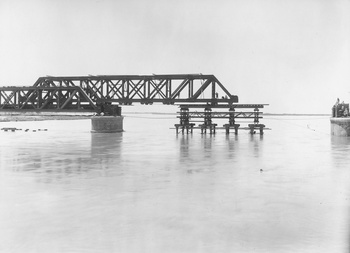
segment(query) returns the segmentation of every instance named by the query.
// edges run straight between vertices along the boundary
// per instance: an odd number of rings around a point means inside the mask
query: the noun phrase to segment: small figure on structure
[[[344,101],[342,101],[342,103],[338,105],[339,111],[339,115],[337,116],[342,117],[344,116],[345,107],[344,104]]]
[[[349,105],[348,103],[344,103],[344,101],[341,102],[343,103],[339,103],[339,98],[336,103],[332,108],[332,116],[335,117],[349,117],[350,115],[349,109]]]
[[[340,101],[338,97],[335,104],[332,108],[332,117],[339,117],[341,116],[340,107]]]

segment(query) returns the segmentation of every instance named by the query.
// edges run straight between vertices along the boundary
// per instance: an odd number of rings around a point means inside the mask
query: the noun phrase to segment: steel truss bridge
[[[255,129],[259,129],[262,135],[265,125],[259,123],[262,113],[258,110],[263,108],[265,104],[238,104],[238,96],[231,94],[214,75],[190,74],[179,74],[177,75],[110,75],[88,76],[58,77],[49,76],[41,77],[31,86],[18,87],[14,86],[0,87],[0,112],[8,111],[29,112],[33,111],[38,112],[48,111],[53,112],[96,112],[101,115],[121,115],[121,105],[130,105],[134,103],[149,104],[160,103],[180,106],[179,118],[181,124],[175,124],[176,132],[188,133],[192,131],[198,118],[202,119],[203,124],[198,125],[202,133],[208,130],[215,133],[216,125],[211,119],[228,118],[228,123],[224,125],[227,135],[232,128],[237,133],[240,126],[235,120],[240,119],[253,119],[253,124],[248,125],[251,133],[255,133]],[[211,110],[221,108],[226,108],[229,112],[213,111]],[[198,112],[197,108],[203,108],[205,112]]]
[[[190,74],[179,74],[177,75],[109,75],[87,76],[59,77],[49,76],[41,77],[31,86],[20,87],[14,86],[0,87],[0,111],[9,111],[13,110],[28,111],[99,111],[103,110],[112,105],[130,105],[133,103],[150,104],[158,102],[163,104],[200,103],[205,103],[208,105],[222,105],[227,108],[231,105],[238,102],[238,97],[229,92],[214,75]]]

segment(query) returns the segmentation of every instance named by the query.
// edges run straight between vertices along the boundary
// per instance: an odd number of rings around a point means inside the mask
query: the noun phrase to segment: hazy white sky
[[[350,0],[150,0],[0,0],[0,86],[15,85],[31,86],[39,76],[52,75],[62,76],[73,75],[144,74],[166,74],[193,73],[214,74],[228,89],[232,94],[238,95],[241,103],[267,103],[271,105],[264,111],[279,113],[330,113],[331,108],[337,97],[350,103]]]

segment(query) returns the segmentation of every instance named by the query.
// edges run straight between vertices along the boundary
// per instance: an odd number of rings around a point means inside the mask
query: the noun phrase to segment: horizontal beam
[[[234,117],[235,119],[239,118],[240,119],[252,119],[257,118],[261,119],[264,117],[260,116],[257,117],[253,115],[251,116],[241,116],[239,115]],[[230,117],[228,116],[219,115],[215,116],[214,115],[212,116],[210,117],[214,119],[220,118],[223,119],[227,119]],[[203,116],[197,115],[199,116],[191,116],[191,115],[187,117],[192,118],[202,118],[204,121],[204,114]],[[177,116],[177,118],[181,118],[181,116]]]
[[[219,104],[215,105],[201,104],[180,104],[179,107],[182,108],[264,108],[264,106],[268,106],[270,104],[235,104],[225,105]],[[219,99],[220,101],[223,99]]]
[[[207,99],[203,98],[194,99],[188,98],[180,99],[182,98],[170,99],[155,98],[149,99],[144,99],[136,98],[130,99],[124,98],[126,99],[119,98],[121,99],[98,99],[97,102],[108,102],[131,103],[135,102],[142,103],[158,102],[163,103],[201,103],[201,102],[208,103],[232,103],[237,100],[233,99],[213,99],[209,98]],[[228,106],[224,107],[222,108],[228,108],[226,107]]]
[[[53,87],[55,86],[48,87],[36,86],[38,87],[32,86],[6,86],[4,87],[0,87],[0,91],[28,91],[45,90],[76,90],[77,88],[76,86],[64,87]]]
[[[12,108],[8,109],[0,110],[0,112],[15,112],[19,113],[32,112],[50,112],[54,113],[63,112],[61,113],[66,112],[68,111],[73,113],[75,112],[79,113],[84,112],[96,112],[96,110],[91,108],[90,109],[86,108],[82,109],[68,109],[70,110],[64,109],[52,109],[54,108],[46,109],[34,109],[36,108],[30,109],[15,109]]]
[[[162,74],[160,75],[99,75],[77,76],[67,76],[63,77],[59,76],[51,76],[41,77],[37,80],[48,80],[57,81],[70,80],[74,81],[85,80],[102,80],[109,79],[116,80],[120,79],[131,80],[143,80],[166,79],[178,80],[187,79],[211,79],[216,77],[213,75],[191,74]]]

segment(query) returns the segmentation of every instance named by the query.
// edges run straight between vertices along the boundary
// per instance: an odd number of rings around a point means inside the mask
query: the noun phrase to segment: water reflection
[[[336,197],[342,201],[346,200],[348,202],[350,194],[349,183],[348,179],[350,174],[348,173],[349,169],[350,157],[349,153],[350,149],[350,137],[345,137],[331,136],[331,154],[333,165],[337,170],[335,171],[334,178],[337,178],[337,188],[341,188],[342,190],[338,192],[337,196],[334,196],[335,199]],[[347,221],[343,223],[343,233],[345,236],[344,240],[348,242],[347,248],[347,252],[350,252],[350,237],[349,222],[350,218],[349,217],[350,209],[348,204],[346,204],[347,208],[347,217],[343,219]]]
[[[254,157],[259,157],[260,153],[262,153],[263,145],[263,135],[251,135],[250,138],[250,148],[251,150],[252,148]]]
[[[350,149],[350,137],[343,137],[335,136],[331,136],[331,142],[333,151],[334,150],[343,150],[345,151]]]
[[[127,132],[118,134],[94,134],[78,131],[61,131],[27,135],[10,139],[10,135],[0,134],[4,141],[0,147],[0,233],[2,240],[0,248],[5,252],[47,252],[59,245],[73,252],[297,252],[328,252],[348,252],[349,232],[349,162],[350,139],[313,136],[303,130],[293,132],[295,127],[279,126],[286,131],[274,131],[265,136],[241,133],[237,136],[218,132],[216,136],[194,134],[174,136],[173,132],[167,131],[168,123],[164,122],[164,131],[154,131],[145,135],[144,123],[150,125],[148,120],[141,123],[135,120]],[[65,130],[67,125],[62,122],[60,128]],[[27,233],[35,228],[35,234]]]
[[[180,151],[181,157],[188,157],[189,149],[189,139],[193,138],[192,137],[192,135],[177,135],[176,138],[179,139],[180,139]]]
[[[349,150],[350,152],[350,138],[348,137],[344,137],[332,136],[331,139],[331,152],[334,166],[339,167],[346,167],[349,165],[350,159]]]
[[[179,155],[179,163],[187,166],[180,166],[184,168],[187,173],[195,173],[206,172],[211,171],[218,162],[218,155],[220,146],[217,146],[217,143],[215,143],[215,136],[213,135],[203,134],[199,136],[187,135],[178,136],[177,139],[180,140],[179,145],[180,150]]]
[[[91,151],[90,155],[91,159],[91,170],[98,171],[101,175],[106,176],[113,174],[122,174],[122,162],[121,155],[123,139],[123,133],[93,133],[91,136]]]
[[[203,134],[201,137],[202,146],[204,151],[205,158],[211,158],[213,153],[212,150],[213,143],[215,140],[215,135],[209,135]]]
[[[92,159],[96,159],[102,161],[107,164],[112,164],[116,162],[120,161],[120,155],[122,147],[123,137],[123,133],[95,133],[91,134],[91,155]]]
[[[228,147],[229,152],[227,152],[228,158],[231,159],[235,157],[236,152],[238,152],[238,148],[239,140],[238,135],[234,135],[230,134],[232,135],[226,135],[226,140]]]
[[[114,169],[120,162],[122,143],[122,133],[102,134],[79,133],[74,136],[66,135],[56,135],[56,133],[48,133],[45,135],[39,136],[31,136],[24,141],[14,142],[12,146],[5,148],[1,148],[1,167],[9,171],[31,173],[35,173],[37,179],[41,181],[50,182],[73,176],[77,176],[95,171],[102,173],[106,173],[107,168]]]
[[[190,162],[190,140],[192,140],[193,135],[177,135],[176,139],[180,140],[180,155],[179,160],[180,164],[184,164]]]

